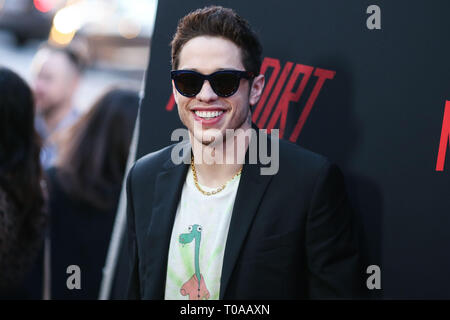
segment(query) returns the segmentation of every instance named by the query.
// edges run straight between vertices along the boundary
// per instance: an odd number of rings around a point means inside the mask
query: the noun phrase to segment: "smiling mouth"
[[[201,118],[206,120],[211,119],[213,119],[220,116],[222,113],[223,115],[223,111],[203,111],[195,110],[194,112],[196,116],[200,117]]]

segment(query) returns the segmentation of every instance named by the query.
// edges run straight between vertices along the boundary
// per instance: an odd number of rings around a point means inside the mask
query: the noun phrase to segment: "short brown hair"
[[[222,37],[233,42],[241,49],[242,55],[242,61],[246,71],[252,72],[256,75],[260,73],[261,61],[262,47],[255,32],[251,28],[248,22],[231,9],[218,6],[209,6],[191,12],[179,20],[176,32],[171,42],[172,52],[172,67],[174,70],[178,68],[179,60],[179,55],[183,46],[190,40],[196,37],[205,35]]]

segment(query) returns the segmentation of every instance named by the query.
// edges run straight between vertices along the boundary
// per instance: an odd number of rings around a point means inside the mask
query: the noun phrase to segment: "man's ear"
[[[171,81],[172,85],[172,91],[174,99],[177,105],[178,105],[178,90],[177,92],[176,88],[174,84],[174,81],[173,80]]]
[[[265,80],[265,79],[264,75],[259,75],[253,79],[252,84],[250,91],[249,102],[250,105],[253,106],[257,104],[262,94],[264,88]]]

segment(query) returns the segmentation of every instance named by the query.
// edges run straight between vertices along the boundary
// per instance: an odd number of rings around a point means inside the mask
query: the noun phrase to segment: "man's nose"
[[[200,91],[197,95],[196,98],[201,101],[205,101],[206,102],[215,100],[219,97],[217,95],[212,88],[208,80],[205,80]]]

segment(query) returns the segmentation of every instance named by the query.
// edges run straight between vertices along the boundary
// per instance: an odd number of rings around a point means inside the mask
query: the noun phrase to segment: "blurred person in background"
[[[42,247],[47,219],[44,185],[42,181],[42,171],[39,158],[40,148],[40,139],[34,127],[34,104],[32,92],[28,85],[16,74],[10,70],[0,66],[0,298],[6,299],[20,297],[19,291],[34,263]]]
[[[50,229],[51,253],[51,299],[97,299],[102,278],[102,270],[106,259],[128,155],[139,103],[138,93],[127,89],[114,89],[109,91],[96,102],[89,112],[82,116],[66,133],[61,144],[60,154],[55,166],[47,170],[49,190],[49,206],[51,221]],[[68,290],[66,283],[70,275],[66,272],[69,265],[79,266],[81,273],[81,289]]]
[[[36,120],[36,128],[44,141],[44,145],[41,154],[41,160],[44,168],[49,168],[54,162],[58,152],[58,146],[56,142],[57,135],[72,125],[79,118],[79,113],[77,109],[74,105],[74,96],[79,85],[83,68],[83,61],[80,55],[74,50],[68,47],[60,48],[44,44],[38,51],[32,61],[32,83],[38,116]]]

